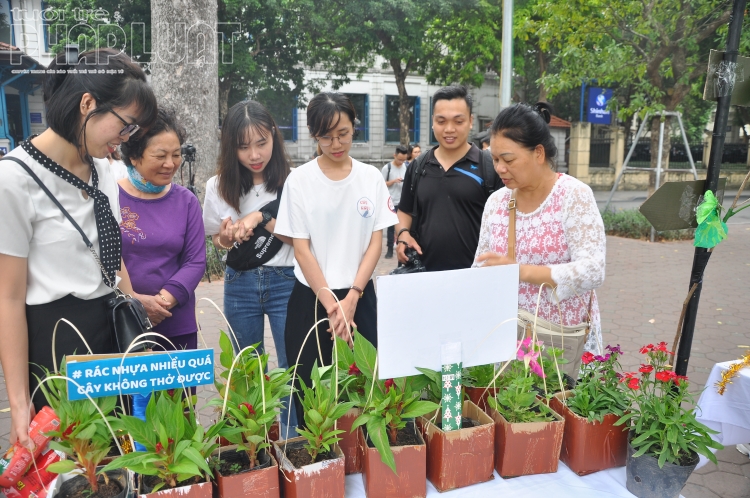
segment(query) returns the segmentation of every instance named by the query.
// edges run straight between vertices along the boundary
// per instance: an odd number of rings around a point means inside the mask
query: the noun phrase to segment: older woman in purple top
[[[206,259],[204,232],[200,203],[193,193],[181,186],[172,183],[173,176],[181,164],[181,146],[185,139],[185,130],[177,122],[173,112],[159,108],[157,122],[144,133],[122,144],[123,157],[128,168],[128,177],[119,180],[123,258],[129,271],[136,298],[143,303],[154,326],[154,330],[169,338],[177,349],[197,349],[197,326],[195,314],[195,290],[205,271]],[[160,341],[166,350],[173,349],[169,343]]]

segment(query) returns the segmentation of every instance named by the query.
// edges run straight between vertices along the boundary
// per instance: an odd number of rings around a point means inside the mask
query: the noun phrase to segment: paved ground
[[[673,342],[676,325],[687,290],[693,249],[689,242],[651,243],[640,241],[608,237],[607,277],[604,285],[598,292],[602,315],[605,344],[620,344],[625,352],[623,363],[626,368],[633,369],[638,365],[638,348],[643,344],[660,341]],[[714,363],[736,359],[743,353],[742,345],[750,345],[750,335],[746,324],[750,322],[750,311],[746,303],[746,295],[750,289],[750,225],[735,224],[730,227],[729,238],[716,249],[707,268],[689,370],[689,375],[696,388],[702,388]],[[719,466],[710,464],[693,474],[682,494],[687,498],[737,498],[750,496],[750,460],[731,447],[719,452]],[[219,330],[226,327],[219,313],[206,301],[199,301],[199,318],[208,347],[217,347]],[[8,402],[3,379],[0,383],[0,446],[7,447],[9,424]],[[212,299],[221,309],[223,286],[221,282],[201,283],[197,292],[198,296]],[[395,266],[395,261],[381,258],[375,274],[385,274]],[[199,388],[199,396],[204,400],[214,395],[211,388]],[[275,353],[271,336],[267,329],[266,344],[275,362]]]

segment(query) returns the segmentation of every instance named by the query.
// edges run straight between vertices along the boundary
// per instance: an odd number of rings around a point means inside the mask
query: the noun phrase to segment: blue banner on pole
[[[80,355],[67,357],[67,376],[75,382],[68,381],[68,398],[72,401],[86,398],[86,393],[93,398],[123,394],[146,394],[157,391],[212,384],[214,379],[214,354],[213,349],[143,353],[128,356],[123,359],[122,355],[98,355],[90,356]]]
[[[589,92],[587,118],[588,122],[596,124],[611,124],[612,120],[611,111],[607,107],[608,104],[612,97],[613,93],[612,89],[607,89],[594,87],[590,87]]]

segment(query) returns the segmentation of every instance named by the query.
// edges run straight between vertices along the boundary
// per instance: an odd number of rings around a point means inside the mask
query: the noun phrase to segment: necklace
[[[260,185],[259,183],[259,187],[256,191],[255,186],[256,185],[253,185],[252,190],[256,193],[256,197],[259,197],[259,193],[260,191],[263,187],[263,183],[261,183]]]

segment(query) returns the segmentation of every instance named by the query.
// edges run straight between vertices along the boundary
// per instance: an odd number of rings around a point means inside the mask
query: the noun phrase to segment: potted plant
[[[220,396],[207,403],[223,413],[224,426],[219,433],[224,446],[214,452],[212,464],[216,471],[215,483],[221,497],[258,496],[277,498],[280,492],[277,462],[271,451],[271,432],[277,417],[277,412],[282,406],[282,398],[291,392],[291,370],[275,369],[265,373],[268,360],[268,353],[258,354],[254,347],[247,348],[235,357],[228,337],[222,332],[220,337],[221,357],[220,362],[228,368],[219,375],[215,383]]]
[[[481,365],[465,368],[462,373],[462,383],[465,392],[469,399],[481,409],[488,413],[487,398],[496,394],[499,387],[499,381],[495,364],[490,364],[486,365]]]
[[[511,360],[522,364],[523,368],[513,368],[504,376],[508,384],[508,388],[498,391],[495,397],[488,398],[491,416],[495,422],[495,468],[501,477],[509,477],[545,473],[553,473],[557,471],[565,421],[538,398],[533,388],[536,376],[541,377],[545,375],[537,361],[541,352],[542,342],[534,344],[529,338],[519,342],[519,354],[524,360]]]
[[[439,411],[418,418],[417,423],[427,446],[427,478],[441,492],[476,484],[493,479],[494,461],[494,421],[472,401],[461,401],[462,397],[447,393],[443,398],[442,385],[442,374],[433,370],[418,368],[430,380],[426,390],[429,400],[441,404]],[[457,430],[443,431],[441,414],[443,409],[453,410],[461,424],[461,428]],[[462,376],[460,369],[456,375]]]
[[[710,435],[717,433],[696,420],[694,409],[694,399],[690,391],[687,377],[675,375],[669,364],[670,354],[664,341],[655,345],[649,344],[640,349],[640,353],[645,355],[645,363],[641,365],[638,372],[626,373],[620,379],[629,402],[628,411],[615,425],[627,424],[630,430],[627,452],[626,475],[626,488],[638,498],[677,498],[697,463],[701,454],[716,464],[716,459],[710,449],[723,449],[722,445],[712,439]]]
[[[300,399],[303,408],[305,428],[298,428],[299,437],[273,443],[283,478],[282,482],[285,498],[301,498],[311,496],[320,496],[345,498],[345,474],[344,455],[336,443],[341,440],[338,436],[345,431],[335,428],[336,421],[355,405],[351,402],[338,402],[336,394],[336,377],[334,373],[330,385],[322,381],[320,372],[315,361],[312,371],[310,388],[300,379],[301,394]]]
[[[49,405],[60,419],[59,429],[46,434],[53,438],[49,444],[50,448],[64,453],[68,459],[62,460],[48,466],[47,470],[53,473],[64,474],[77,470],[83,474],[64,481],[56,495],[62,498],[92,494],[104,498],[126,498],[131,491],[132,477],[126,469],[110,470],[103,471],[100,465],[109,452],[113,439],[113,434],[107,422],[116,423],[116,419],[110,415],[115,409],[117,400],[115,396],[96,398],[93,403],[88,399],[69,401],[65,376],[66,364],[63,359],[60,376],[47,372],[46,379],[38,384]]]
[[[143,451],[137,451],[120,456],[104,467],[104,471],[123,468],[127,468],[141,475],[139,486],[139,495],[155,498],[176,497],[187,498],[210,498],[212,494],[211,483],[206,480],[212,474],[206,460],[219,443],[212,442],[217,439],[224,422],[212,425],[207,431],[197,422],[192,404],[186,412],[182,401],[182,391],[178,390],[171,396],[165,391],[155,392],[148,402],[145,421],[133,416],[121,416],[118,423],[135,439],[147,449]]]
[[[353,430],[363,426],[358,435],[363,453],[362,473],[367,497],[415,496],[426,496],[426,446],[412,419],[437,410],[439,406],[435,403],[420,399],[422,390],[427,384],[426,376],[421,375],[397,379],[377,380],[375,376],[377,353],[374,346],[358,333],[354,341],[354,351],[357,367],[365,378],[365,397],[367,401],[363,408],[363,412],[354,423]]]
[[[587,352],[582,355],[581,368],[581,375],[575,387],[570,391],[555,394],[549,405],[565,419],[564,435],[560,458],[574,472],[579,475],[584,475],[610,468],[624,465],[627,451],[627,431],[621,426],[617,427],[613,426],[624,414],[628,404],[624,394],[619,387],[618,359],[622,349],[618,346],[606,346],[607,353],[603,356]]]
[[[357,431],[352,431],[352,427],[355,421],[362,413],[361,408],[366,402],[364,395],[365,378],[357,366],[354,354],[345,341],[336,337],[335,359],[339,369],[329,369],[330,374],[337,370],[339,379],[339,399],[344,402],[350,401],[353,403],[350,409],[336,421],[336,428],[344,431],[338,444],[345,457],[345,471],[347,475],[361,472],[361,464],[362,458]]]

